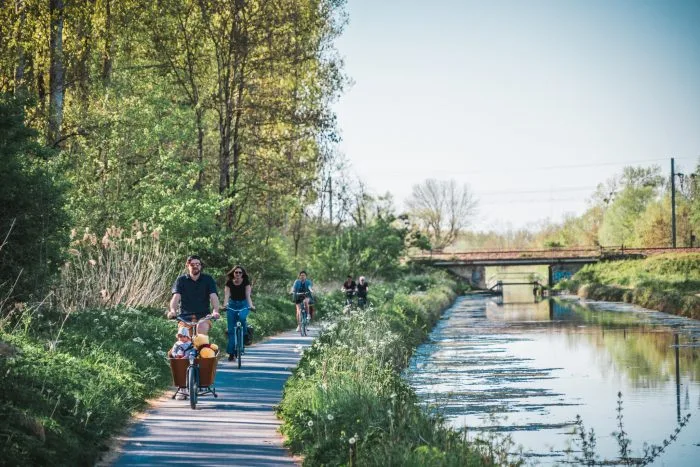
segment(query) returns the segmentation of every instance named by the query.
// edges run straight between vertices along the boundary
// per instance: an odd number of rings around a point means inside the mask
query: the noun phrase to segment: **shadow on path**
[[[120,445],[111,459],[100,464],[115,466],[150,465],[185,465],[208,466],[236,465],[245,466],[271,466],[298,465],[298,459],[292,458],[282,444],[282,438],[278,431],[281,422],[275,417],[274,406],[281,402],[283,385],[300,358],[300,348],[310,344],[318,330],[314,327],[306,338],[293,331],[284,333],[247,348],[240,369],[232,362],[220,360],[217,367],[216,388],[219,398],[210,395],[199,398],[196,410],[191,409],[188,401],[172,400],[170,390],[119,438]]]

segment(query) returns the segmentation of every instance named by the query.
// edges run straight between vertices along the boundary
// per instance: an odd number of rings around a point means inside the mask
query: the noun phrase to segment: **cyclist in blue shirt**
[[[296,306],[296,317],[298,325],[296,330],[300,331],[301,315],[301,303],[305,303],[307,311],[309,308],[309,296],[313,293],[311,281],[307,279],[306,272],[302,270],[299,274],[293,285],[291,290]]]

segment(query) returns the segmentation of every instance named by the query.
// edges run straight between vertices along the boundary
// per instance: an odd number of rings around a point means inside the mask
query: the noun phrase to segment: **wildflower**
[[[151,234],[151,237],[155,240],[159,240],[160,232],[159,230],[153,230]]]
[[[327,416],[327,418],[329,421],[333,421],[334,420],[334,416],[333,415],[329,413]]]
[[[143,339],[139,337],[135,337],[132,341],[135,342],[139,344],[145,344],[145,343]]]
[[[72,248],[67,251],[72,255],[76,256],[80,256],[80,252],[76,249]]]
[[[310,427],[313,427],[313,420],[309,420],[307,424],[309,428]]]
[[[96,266],[97,262],[95,261],[97,260],[91,259],[87,262],[92,266]]]
[[[136,234],[136,239],[141,240],[143,237],[143,233],[141,231],[137,231]]]
[[[356,442],[356,438],[354,437],[352,437],[348,440],[349,444],[354,445]]]
[[[74,228],[72,228],[70,234],[70,238],[71,240],[76,237],[77,233],[76,229]]]

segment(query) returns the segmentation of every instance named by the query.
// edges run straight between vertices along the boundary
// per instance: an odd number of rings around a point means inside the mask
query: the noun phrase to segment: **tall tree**
[[[49,110],[47,140],[51,145],[59,141],[63,119],[65,87],[65,70],[63,40],[64,16],[64,0],[50,0],[50,6],[49,10],[50,18],[50,58],[49,81]]]
[[[411,216],[416,219],[430,239],[434,248],[441,249],[451,244],[463,228],[469,225],[476,210],[477,202],[467,185],[458,186],[454,180],[440,181],[433,179],[428,179],[421,183],[413,186],[412,195],[408,202]]]

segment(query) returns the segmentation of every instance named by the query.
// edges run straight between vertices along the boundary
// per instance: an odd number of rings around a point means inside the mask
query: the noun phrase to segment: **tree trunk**
[[[195,110],[197,134],[197,151],[198,175],[197,180],[195,183],[194,189],[198,191],[202,190],[204,176],[203,165],[204,144],[203,111],[200,107]]]
[[[105,47],[103,51],[102,78],[103,83],[106,87],[109,84],[111,77],[113,65],[113,44],[111,26],[112,19],[111,14],[111,0],[105,0],[105,31],[104,31]]]
[[[64,80],[65,76],[65,69],[62,39],[64,19],[64,4],[63,0],[50,0],[50,57],[49,80],[49,104],[48,131],[47,135],[48,143],[52,145],[59,140],[60,136],[63,114],[65,86]]]
[[[26,12],[24,6],[24,0],[15,0],[15,13],[18,15],[19,25],[17,32],[17,65],[15,71],[15,82],[14,87],[16,95],[24,86],[24,79],[26,63],[25,53],[23,43],[23,33],[25,26]]]

